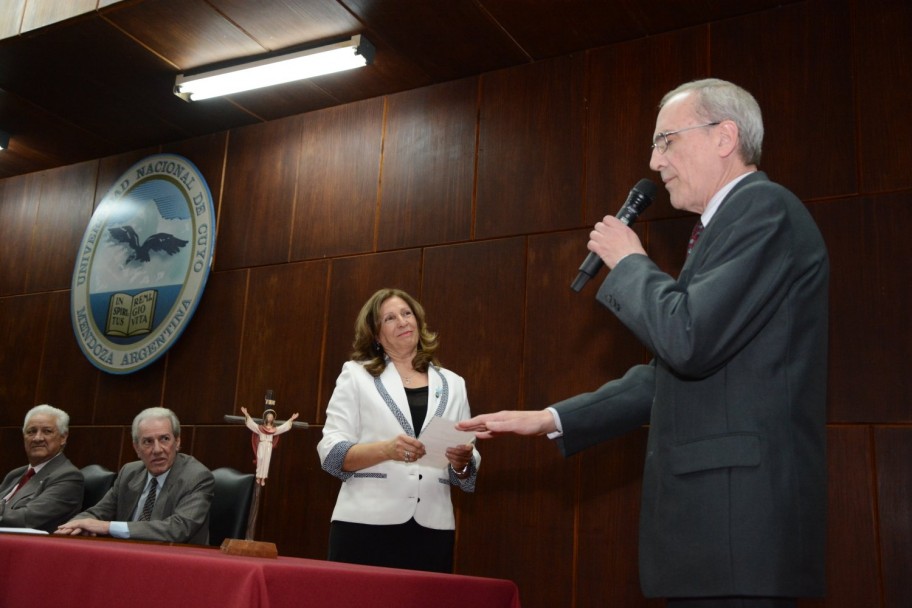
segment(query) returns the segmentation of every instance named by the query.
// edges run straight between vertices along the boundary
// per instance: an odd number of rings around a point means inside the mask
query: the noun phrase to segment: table
[[[149,543],[98,538],[0,534],[0,607],[9,608],[29,607],[82,608],[89,606],[130,606],[136,608],[170,606],[185,606],[222,608],[319,607],[461,608],[472,606],[487,608],[520,608],[518,586],[507,580],[383,568],[288,557],[270,559],[225,555],[216,548]]]

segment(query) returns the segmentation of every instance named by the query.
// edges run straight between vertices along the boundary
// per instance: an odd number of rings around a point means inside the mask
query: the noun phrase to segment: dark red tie
[[[23,475],[18,484],[12,495],[10,495],[10,499],[28,482],[35,473],[35,469],[30,466],[24,475]]]
[[[704,230],[704,226],[701,221],[698,221],[694,227],[690,238],[688,243],[687,250],[687,255],[690,255],[697,241]]]

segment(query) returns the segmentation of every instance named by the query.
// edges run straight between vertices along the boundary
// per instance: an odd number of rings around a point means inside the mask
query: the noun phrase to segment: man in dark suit
[[[214,478],[209,469],[191,456],[179,453],[180,443],[180,424],[175,414],[168,409],[155,407],[144,410],[134,418],[132,429],[133,446],[140,460],[123,466],[114,484],[98,504],[59,527],[56,533],[74,535],[108,535],[120,538],[175,542],[207,545],[208,541],[209,513],[214,487]]]
[[[83,474],[68,459],[63,453],[68,437],[69,414],[44,403],[33,408],[25,416],[23,428],[24,445],[29,465],[12,470],[0,484],[0,527],[40,529],[49,532],[78,512],[82,505],[84,486]]]
[[[635,232],[611,215],[595,225],[588,247],[612,269],[596,295],[655,355],[650,363],[633,367],[621,378],[540,411],[504,412],[479,416],[457,425],[487,438],[501,433],[548,434],[555,438],[566,456],[649,423],[640,513],[640,580],[646,597],[667,597],[669,606],[794,606],[796,596],[823,596],[826,499],[825,404],[829,259],[822,237],[801,200],[758,170],[763,132],[760,110],[751,94],[731,83],[709,78],[683,85],[664,96],[658,115],[650,167],[660,173],[674,207],[701,215],[702,232],[695,228],[684,267],[677,279],[665,273],[648,257]]]

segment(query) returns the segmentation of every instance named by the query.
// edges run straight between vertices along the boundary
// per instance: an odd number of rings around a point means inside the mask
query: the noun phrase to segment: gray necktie
[[[150,519],[156,498],[156,491],[158,483],[156,478],[153,477],[150,483],[149,491],[140,516],[138,521],[149,521]]]

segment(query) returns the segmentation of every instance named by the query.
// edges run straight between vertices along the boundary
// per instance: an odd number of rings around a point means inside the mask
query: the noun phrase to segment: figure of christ
[[[264,487],[268,473],[272,450],[278,445],[279,435],[291,430],[294,422],[298,417],[299,413],[294,413],[289,419],[279,426],[275,425],[276,412],[270,408],[263,412],[263,424],[257,424],[251,417],[245,407],[240,407],[245,419],[245,424],[253,434],[251,438],[253,451],[255,455],[256,471],[256,483]]]

